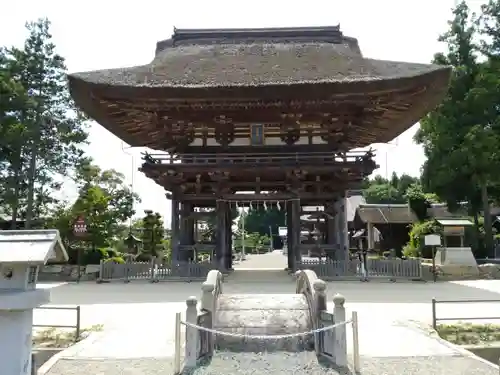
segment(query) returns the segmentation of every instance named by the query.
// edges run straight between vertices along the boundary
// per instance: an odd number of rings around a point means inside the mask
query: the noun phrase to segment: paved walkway
[[[254,269],[268,269],[284,270],[287,266],[287,257],[283,254],[282,250],[275,250],[269,253],[261,254],[250,254],[246,255],[245,260],[239,261],[233,266],[235,270]]]

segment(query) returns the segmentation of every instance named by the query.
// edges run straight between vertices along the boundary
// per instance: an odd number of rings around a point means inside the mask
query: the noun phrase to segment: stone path
[[[275,250],[269,253],[261,254],[250,254],[246,255],[246,259],[237,263],[233,266],[235,270],[250,269],[269,269],[284,270],[287,266],[287,257],[283,254],[282,250]]]

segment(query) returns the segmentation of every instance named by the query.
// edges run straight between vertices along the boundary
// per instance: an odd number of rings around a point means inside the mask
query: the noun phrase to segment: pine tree
[[[68,92],[64,59],[56,53],[50,32],[50,23],[46,18],[25,25],[29,34],[22,49],[13,47],[6,50],[7,61],[6,66],[13,78],[21,85],[23,93],[23,106],[15,113],[22,130],[23,144],[17,152],[20,161],[19,165],[11,164],[12,173],[19,182],[10,190],[15,191],[17,186],[23,186],[27,189],[16,194],[11,210],[13,214],[22,209],[25,213],[27,229],[31,226],[33,218],[44,214],[51,205],[56,203],[53,192],[61,188],[61,180],[69,175],[82,156],[81,146],[86,142],[87,136],[84,117],[74,105]]]

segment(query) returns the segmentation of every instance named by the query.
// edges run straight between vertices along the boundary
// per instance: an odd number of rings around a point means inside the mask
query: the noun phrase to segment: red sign
[[[73,232],[75,236],[82,236],[86,234],[87,232],[87,227],[84,218],[81,216],[79,216],[75,222],[73,228]]]

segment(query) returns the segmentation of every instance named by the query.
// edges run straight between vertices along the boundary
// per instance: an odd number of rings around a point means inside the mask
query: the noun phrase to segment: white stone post
[[[177,375],[181,373],[181,318],[181,314],[179,311],[177,314],[176,312],[175,327],[175,342],[174,365],[174,375]]]
[[[336,294],[333,299],[334,305],[334,310],[333,310],[335,325],[339,324],[335,328],[334,356],[336,365],[340,367],[348,367],[347,354],[347,345],[346,324],[344,323],[346,320],[345,299],[341,294]]]
[[[353,311],[352,314],[352,323],[353,345],[353,368],[355,373],[359,373],[361,370],[360,362],[359,339],[359,327],[358,316],[357,311]]]
[[[196,367],[198,354],[197,351],[198,345],[198,341],[199,333],[197,328],[187,325],[186,328],[185,353],[185,367],[190,368]],[[187,309],[186,307],[186,323],[194,325],[197,325],[197,318],[198,314],[197,307],[197,301],[196,297],[192,296],[186,300]]]

